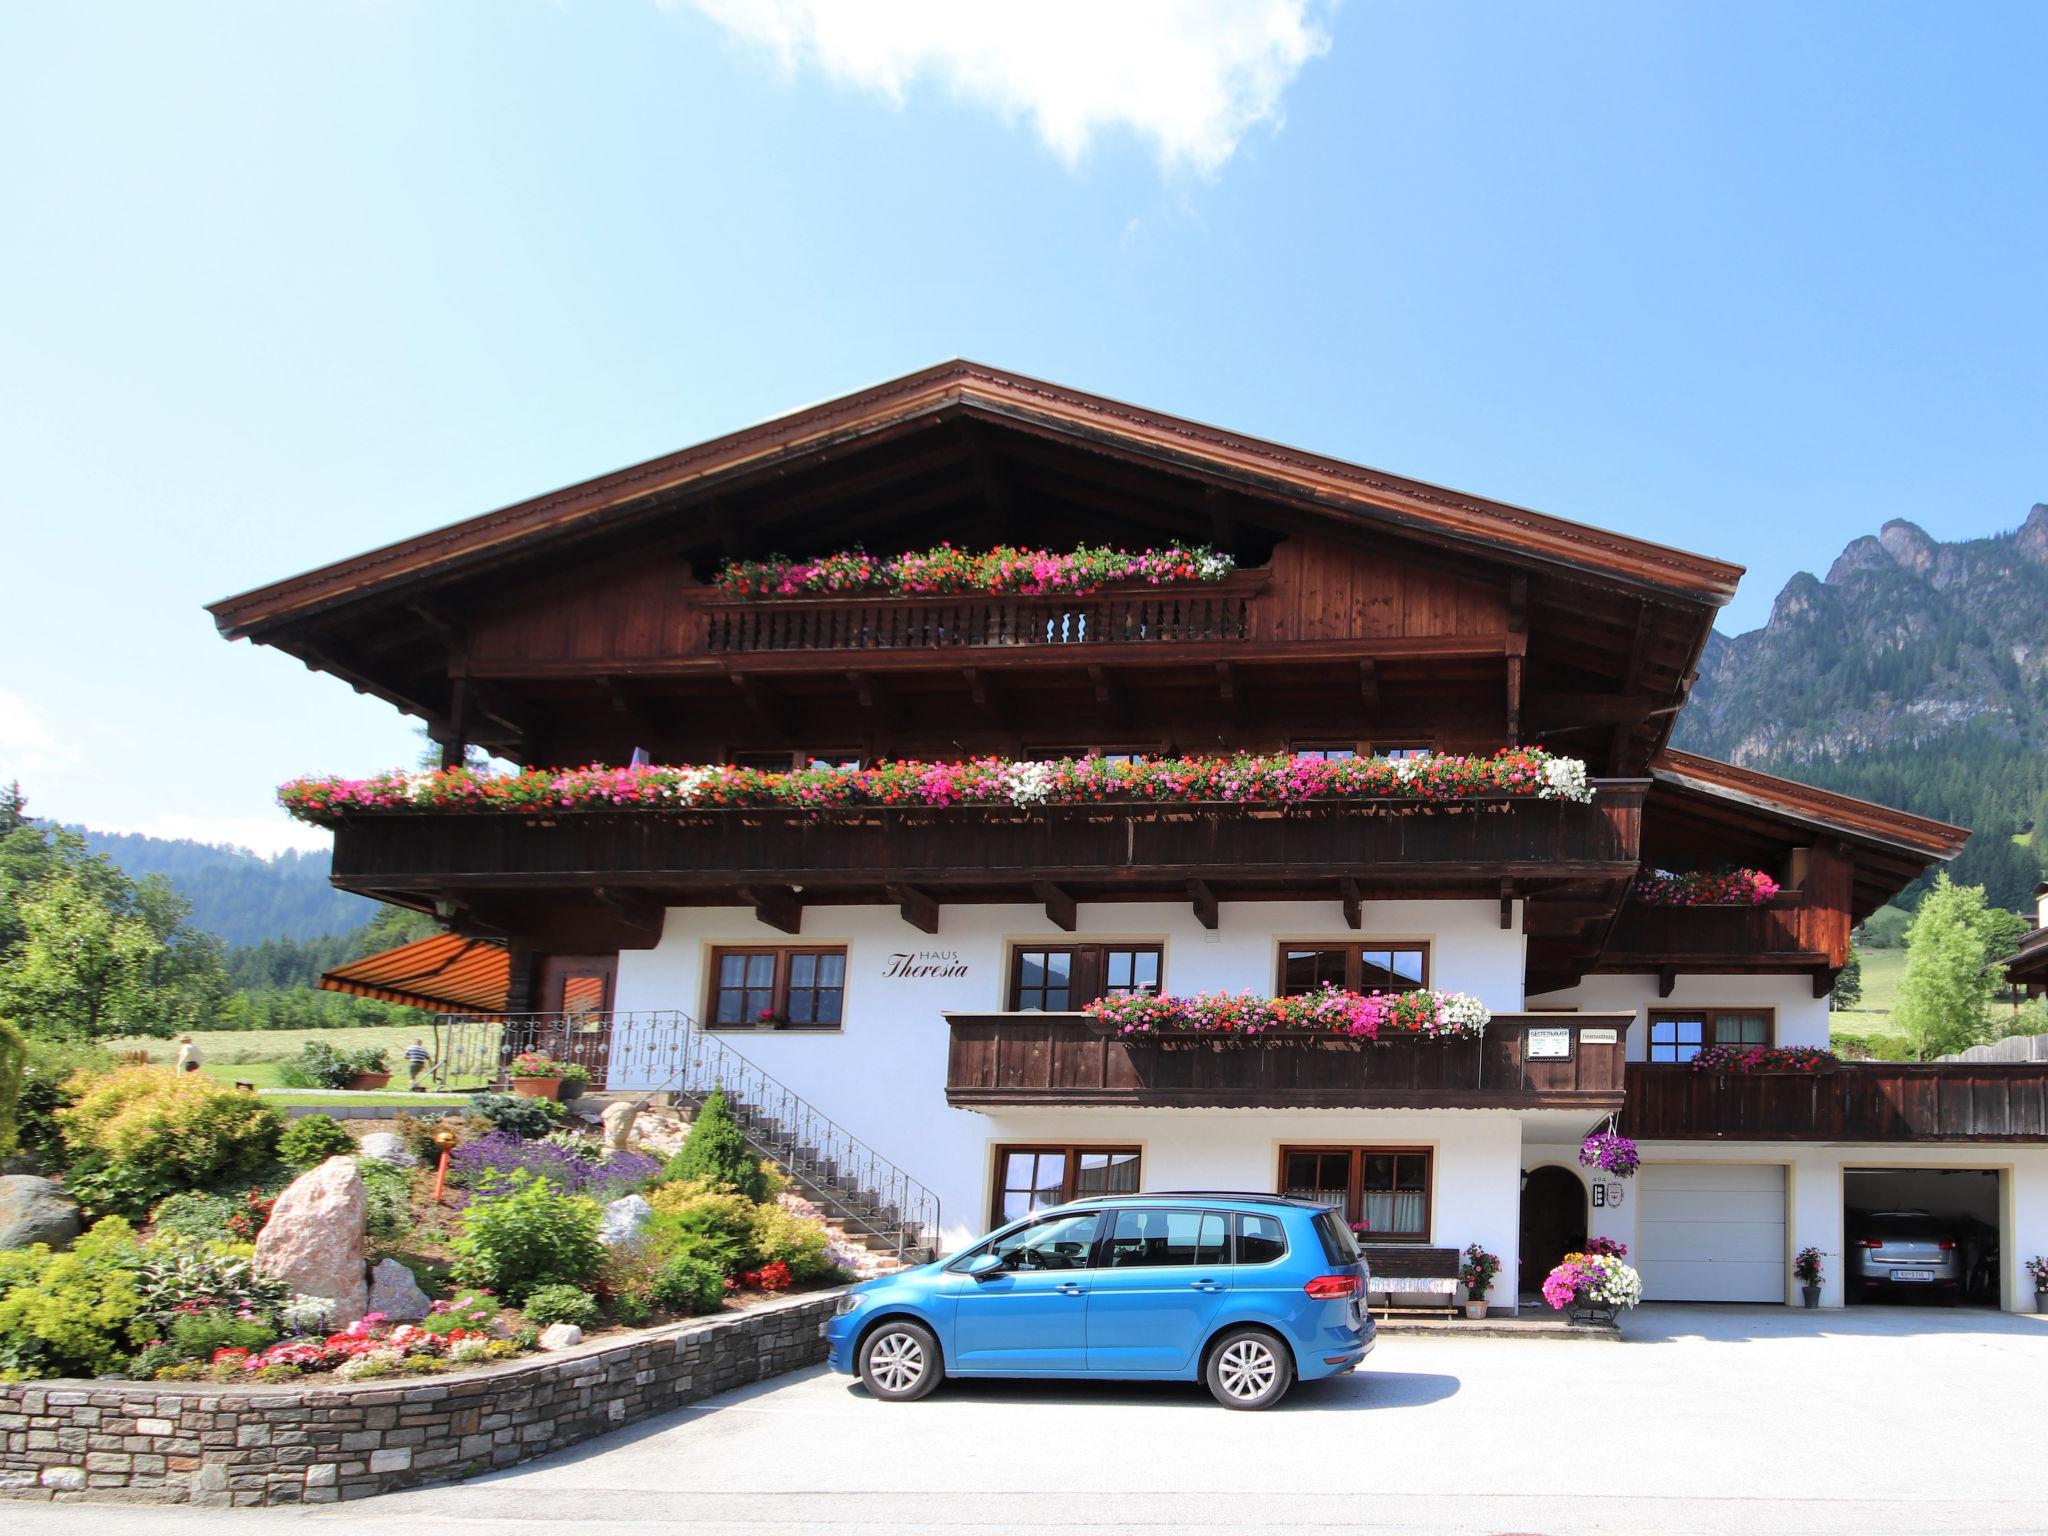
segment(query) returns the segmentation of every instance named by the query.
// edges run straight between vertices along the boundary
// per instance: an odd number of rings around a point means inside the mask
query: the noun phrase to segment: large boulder
[[[41,1242],[55,1248],[65,1248],[84,1229],[77,1206],[53,1181],[41,1177],[17,1174],[0,1177],[0,1249],[17,1249]]]
[[[393,1132],[372,1132],[362,1137],[358,1150],[360,1155],[400,1168],[409,1168],[417,1165],[418,1159],[404,1139]]]
[[[353,1158],[336,1155],[299,1177],[280,1195],[256,1244],[255,1264],[260,1271],[287,1282],[295,1293],[325,1298],[335,1303],[329,1326],[340,1329],[360,1319],[368,1309],[365,1224],[367,1201],[363,1180]]]
[[[599,1238],[603,1246],[636,1249],[644,1242],[654,1213],[650,1203],[640,1195],[627,1195],[606,1204],[602,1211]]]
[[[381,1314],[390,1322],[414,1322],[428,1316],[431,1302],[410,1269],[396,1259],[384,1258],[370,1269],[367,1311]]]

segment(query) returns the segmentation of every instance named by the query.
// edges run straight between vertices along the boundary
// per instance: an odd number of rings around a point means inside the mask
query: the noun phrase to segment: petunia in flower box
[[[1233,557],[1203,545],[1133,551],[1086,545],[1064,553],[1002,545],[974,553],[945,543],[925,551],[878,557],[856,548],[798,561],[777,555],[762,561],[727,560],[712,583],[721,596],[754,600],[851,596],[932,596],[974,592],[1009,596],[1085,595],[1106,586],[1129,584],[1166,585],[1217,582],[1235,570]]]
[[[1750,867],[1703,872],[1676,872],[1660,869],[1639,871],[1632,889],[1633,900],[1642,905],[1676,907],[1723,906],[1753,907],[1767,905],[1780,894],[1780,883],[1764,872]]]
[[[1364,994],[1327,987],[1314,993],[1286,997],[1262,997],[1254,994],[1210,993],[1182,997],[1137,994],[1105,997],[1091,1002],[1083,1009],[1101,1032],[1127,1041],[1194,1042],[1279,1042],[1291,1039],[1319,1042],[1375,1042],[1407,1037],[1447,1040],[1477,1039],[1491,1019],[1490,1011],[1472,996],[1424,989],[1405,992]]]
[[[1695,1071],[1747,1074],[1770,1073],[1815,1074],[1834,1068],[1840,1061],[1833,1051],[1821,1048],[1716,1045],[1702,1048],[1689,1063]]]

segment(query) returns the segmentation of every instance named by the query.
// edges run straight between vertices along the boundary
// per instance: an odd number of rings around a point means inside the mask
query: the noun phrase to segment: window
[[[1284,1226],[1277,1218],[1264,1215],[1240,1214],[1236,1217],[1238,1228],[1235,1262],[1239,1264],[1258,1264],[1274,1262],[1287,1255],[1287,1243]]]
[[[1088,1212],[1032,1223],[991,1243],[987,1251],[995,1255],[1005,1267],[1014,1270],[1066,1270],[1092,1267],[1092,1252],[1101,1224],[1101,1213]]]
[[[1329,986],[1364,992],[1398,992],[1419,989],[1428,983],[1428,944],[1368,942],[1336,945],[1283,945],[1280,954],[1278,992],[1285,996],[1305,995]]]
[[[711,998],[706,1018],[713,1027],[743,1027],[778,1024],[793,1028],[838,1028],[842,1025],[846,959],[845,950],[790,947],[719,948],[713,952]]]
[[[1340,1212],[1367,1242],[1427,1241],[1429,1231],[1432,1155],[1427,1149],[1383,1148],[1288,1148],[1282,1152],[1281,1192],[1291,1197],[1313,1201]]]
[[[1335,743],[1312,742],[1294,744],[1291,749],[1293,757],[1332,761],[1355,759],[1359,754],[1356,743]]]
[[[1117,944],[1097,945],[1021,946],[1013,950],[1009,1002],[1010,1010],[1073,1011],[1103,996],[1156,995],[1161,987],[1163,946],[1156,944]]]
[[[770,772],[787,772],[809,767],[860,769],[864,761],[859,753],[836,750],[778,750],[733,753],[730,759],[731,766]]]
[[[1226,1263],[1226,1218],[1219,1212],[1132,1209],[1116,1211],[1107,1249],[1106,1266],[1112,1268],[1192,1267]]]
[[[1766,1046],[1772,1044],[1774,1015],[1770,1010],[1705,1009],[1651,1013],[1649,1020],[1648,1060],[1654,1063],[1681,1063],[1691,1061],[1705,1045]]]
[[[997,1223],[1019,1219],[1041,1209],[1092,1195],[1137,1192],[1142,1158],[1136,1147],[999,1146],[996,1150],[996,1180],[992,1216]]]
[[[1373,742],[1370,748],[1375,755],[1392,760],[1402,760],[1419,758],[1431,755],[1434,749],[1430,744],[1413,742]]]
[[[1156,754],[1143,749],[1117,748],[1104,748],[1089,746],[1045,746],[1029,748],[1024,753],[1025,760],[1039,762],[1092,758],[1111,763],[1145,763]]]

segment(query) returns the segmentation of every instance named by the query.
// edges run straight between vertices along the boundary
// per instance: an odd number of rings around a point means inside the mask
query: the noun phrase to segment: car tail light
[[[1311,1279],[1303,1287],[1308,1296],[1317,1299],[1338,1299],[1356,1296],[1360,1290],[1360,1280],[1354,1275],[1326,1275]]]
[[[1859,1240],[1860,1246],[1866,1249],[1879,1249],[1883,1247],[1882,1239],[1867,1237]]]
[[[1944,1252],[1949,1252],[1954,1250],[1956,1246],[1955,1242],[1951,1239],[1941,1239],[1938,1245],[1940,1250]]]

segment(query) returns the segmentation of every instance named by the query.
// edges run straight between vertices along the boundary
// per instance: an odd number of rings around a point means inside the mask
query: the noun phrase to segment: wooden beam
[[[800,895],[791,887],[770,887],[740,886],[737,892],[740,899],[754,908],[756,917],[762,924],[794,936],[801,932],[803,905]]]
[[[1508,591],[1507,624],[1510,632],[1523,633],[1527,632],[1528,580],[1526,574],[1517,573],[1510,578]]]
[[[733,672],[728,675],[735,692],[749,712],[766,728],[778,734],[782,733],[785,724],[780,703],[766,681],[751,673]]]
[[[1185,885],[1196,918],[1205,929],[1216,931],[1219,926],[1218,900],[1213,890],[1203,879],[1189,879]]]
[[[883,726],[893,726],[900,721],[902,712],[900,702],[895,692],[886,681],[865,670],[850,670],[845,674],[862,707],[873,715]]]
[[[1516,894],[1516,885],[1512,879],[1503,879],[1500,886],[1500,910],[1499,925],[1501,931],[1513,931],[1513,905]]]
[[[929,935],[938,935],[940,923],[940,903],[930,893],[909,885],[891,884],[885,887],[886,894],[897,903],[903,920]]]
[[[1369,724],[1376,720],[1380,705],[1379,681],[1376,661],[1371,658],[1361,658],[1358,662],[1360,692],[1364,718]]]
[[[1362,930],[1362,899],[1359,883],[1355,877],[1347,875],[1339,879],[1339,891],[1343,914],[1348,927],[1355,931]]]
[[[1523,657],[1511,655],[1506,659],[1506,738],[1510,744],[1518,743],[1521,737]]]
[[[661,906],[631,891],[601,885],[593,888],[593,894],[599,903],[624,925],[658,941],[664,925],[665,911]]]
[[[1675,989],[1675,984],[1679,973],[1675,967],[1660,968],[1658,975],[1658,995],[1660,999],[1669,998]]]
[[[1226,716],[1234,725],[1243,725],[1245,716],[1245,706],[1238,672],[1234,662],[1222,661],[1215,665],[1220,699]]]
[[[1097,703],[1105,709],[1118,725],[1128,725],[1130,720],[1129,701],[1127,694],[1105,665],[1089,665],[1086,669]]]
[[[1036,882],[1032,887],[1034,895],[1043,902],[1047,918],[1057,927],[1066,932],[1076,932],[1078,919],[1076,897],[1053,882]]]
[[[438,736],[441,746],[441,767],[445,770],[462,766],[466,761],[468,746],[470,687],[467,677],[455,677],[450,684],[450,701],[448,719]],[[430,735],[436,734],[430,725]]]
[[[971,703],[987,722],[1000,730],[1007,731],[1011,728],[1002,693],[995,678],[983,669],[972,667],[960,668],[961,676],[967,686]]]

